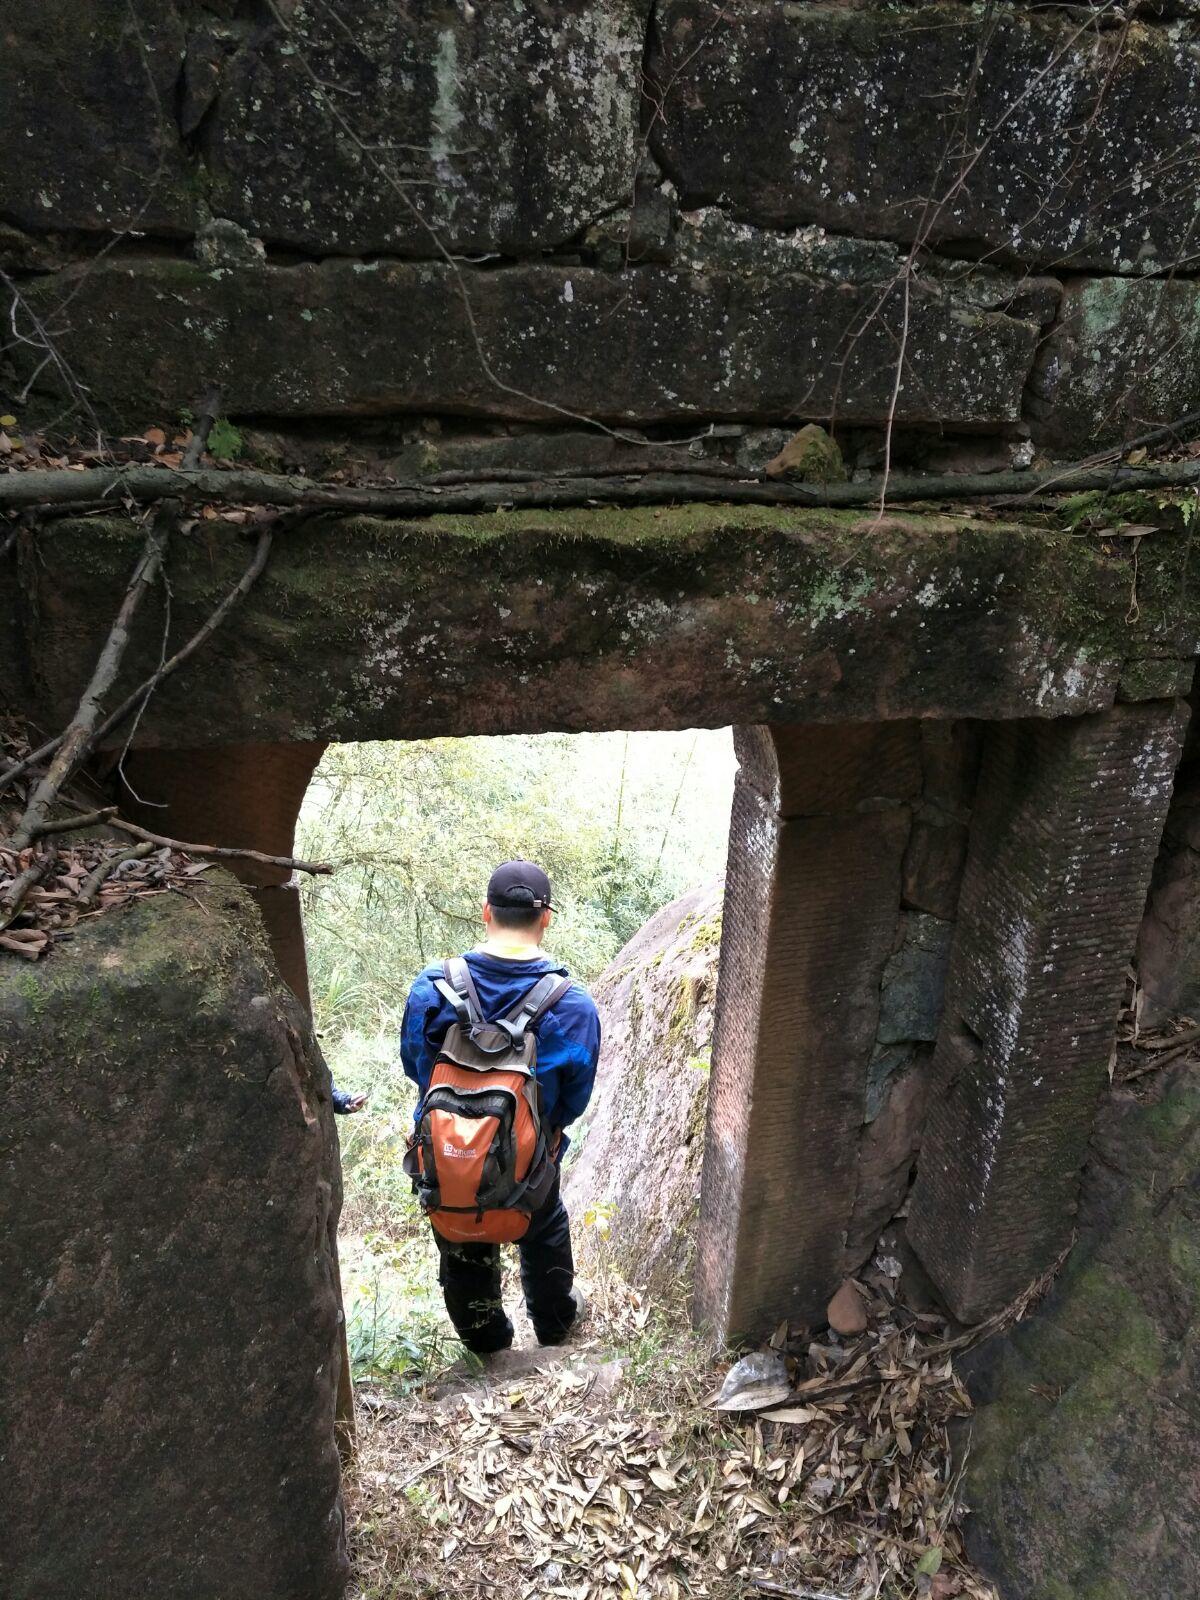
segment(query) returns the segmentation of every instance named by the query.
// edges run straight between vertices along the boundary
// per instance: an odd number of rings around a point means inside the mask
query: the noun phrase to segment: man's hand
[[[366,1093],[360,1093],[349,1096],[345,1104],[345,1110],[346,1114],[358,1112],[366,1105],[368,1097]]]

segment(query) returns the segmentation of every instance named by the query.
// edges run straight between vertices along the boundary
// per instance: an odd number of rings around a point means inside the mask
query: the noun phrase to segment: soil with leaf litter
[[[1037,1285],[1002,1317],[953,1339],[941,1318],[914,1314],[895,1297],[895,1282],[878,1270],[868,1275],[869,1330],[853,1342],[776,1332],[772,1350],[753,1357],[748,1382],[710,1357],[681,1324],[665,1332],[637,1292],[609,1281],[586,1329],[564,1350],[509,1352],[494,1362],[407,1395],[373,1385],[359,1388],[359,1452],[346,1488],[358,1600],[504,1594],[527,1600],[679,1600],[683,1597],[802,1596],[809,1600],[865,1600],[869,1597],[995,1600],[995,1592],[965,1561],[948,1428],[972,1409],[953,1365],[955,1354],[1020,1317],[1045,1285]],[[755,1362],[776,1372],[775,1383],[755,1378]]]

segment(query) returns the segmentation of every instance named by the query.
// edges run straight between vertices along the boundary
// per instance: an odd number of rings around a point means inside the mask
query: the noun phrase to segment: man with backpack
[[[510,1347],[514,1331],[501,1302],[500,1243],[518,1243],[524,1298],[539,1344],[561,1344],[583,1311],[583,1297],[576,1287],[568,1217],[560,1193],[559,1167],[568,1142],[564,1131],[584,1112],[592,1093],[600,1044],[600,1023],[593,999],[540,949],[553,915],[547,873],[531,862],[509,861],[492,872],[483,909],[484,941],[462,957],[423,970],[411,988],[402,1024],[401,1059],[405,1073],[417,1083],[419,1097],[405,1167],[432,1225],[440,1256],[439,1277],[451,1321],[466,1347],[479,1355]]]

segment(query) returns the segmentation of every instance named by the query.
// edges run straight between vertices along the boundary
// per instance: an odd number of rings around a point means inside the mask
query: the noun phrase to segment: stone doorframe
[[[980,770],[960,893],[953,864],[930,888],[931,813],[951,855],[961,854],[968,781],[961,764],[947,776],[949,724],[901,721],[740,727],[734,734],[740,764],[733,805],[697,1261],[695,1316],[722,1339],[760,1338],[785,1318],[814,1322],[848,1267],[865,1127],[879,1053],[881,998],[909,916],[933,909],[954,925],[944,1008],[927,1068],[929,1113],[909,1209],[909,1236],[956,1317],[981,1319],[1052,1262],[1069,1241],[1079,1172],[1110,1054],[1115,1018],[1166,813],[1187,707],[1164,698],[1079,717],[975,724]],[[125,769],[155,820],[173,834],[291,854],[300,804],[324,745],[312,743],[133,752]],[[250,865],[237,869],[259,902],[282,973],[306,1006],[309,1002],[298,889],[280,873]],[[346,1372],[341,1416],[353,1416]]]
[[[963,1321],[980,1321],[1050,1265],[1070,1242],[1081,1167],[1113,1043],[1115,1022],[1169,800],[1188,708],[1162,699],[1077,718],[981,724],[982,757],[941,1017],[928,1075],[929,1112],[909,1205],[908,1235],[951,1310]],[[918,723],[739,728],[740,769],[733,808],[699,1233],[695,1314],[724,1338],[761,1339],[783,1319],[814,1323],[852,1260],[847,1252],[885,976],[899,947],[898,920],[911,908],[914,850],[927,854]]]

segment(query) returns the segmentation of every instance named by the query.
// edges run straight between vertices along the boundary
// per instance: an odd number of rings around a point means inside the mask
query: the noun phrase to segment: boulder
[[[682,195],[765,226],[822,225],[833,232],[910,240],[918,235],[966,255],[1124,272],[1161,271],[1191,252],[1195,188],[1200,165],[1193,138],[1200,121],[1200,48],[1184,34],[1140,21],[1109,31],[1086,27],[1073,13],[1017,5],[994,10],[950,3],[913,6],[780,4],[773,0],[665,0],[658,8],[647,72],[662,101],[651,132],[654,151]]]
[[[1102,1108],[1084,1184],[1077,1242],[1058,1282],[1038,1310],[1006,1337],[985,1347],[968,1363],[969,1383],[977,1404],[966,1461],[967,1541],[970,1554],[998,1582],[1005,1600],[1155,1600],[1200,1593],[1200,1299],[1200,1067],[1165,1073],[1145,1101],[1118,1090]]]
[[[721,885],[701,887],[662,909],[620,952],[593,987],[602,1025],[602,1050],[594,1097],[569,1159],[565,1194],[577,1228],[590,1209],[607,1225],[608,1248],[628,1280],[672,1296],[687,1278],[695,1240],[722,909]]]
[[[83,923],[37,967],[0,955],[0,1255],[0,1413],[3,1417],[6,1533],[0,1544],[0,1591],[10,1600],[133,1600],[336,1600],[347,1573],[333,1409],[340,1361],[335,1240],[341,1188],[327,1072],[303,1011],[275,975],[256,912],[222,874],[207,874],[191,898],[163,893]]]

